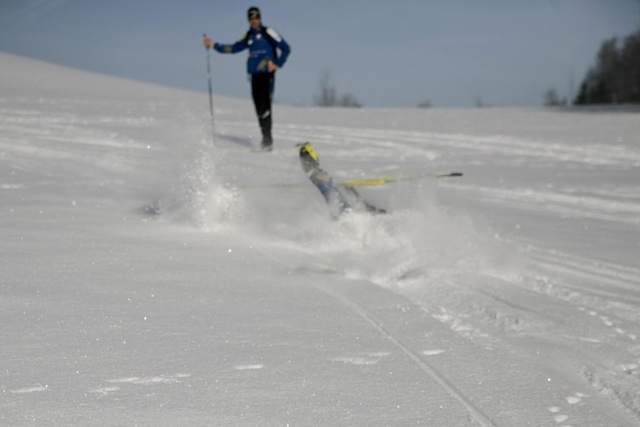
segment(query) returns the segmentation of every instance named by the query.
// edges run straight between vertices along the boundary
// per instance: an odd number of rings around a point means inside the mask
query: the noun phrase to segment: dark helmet
[[[259,8],[253,6],[248,9],[247,14],[248,19],[250,19],[257,16],[258,19],[259,17],[260,19],[261,15]]]

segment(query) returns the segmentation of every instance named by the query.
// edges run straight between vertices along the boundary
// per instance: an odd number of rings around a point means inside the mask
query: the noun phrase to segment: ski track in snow
[[[456,386],[446,375],[429,363],[425,356],[432,356],[444,352],[440,350],[426,350],[420,353],[413,350],[408,346],[393,332],[386,327],[383,321],[360,304],[342,293],[342,292],[324,284],[316,279],[311,282],[314,287],[338,301],[361,318],[372,328],[389,341],[427,376],[437,383],[443,389],[467,411],[469,418],[475,424],[483,426],[494,426],[498,425],[483,410],[475,405],[472,399],[460,390]],[[376,365],[382,357],[389,356],[385,351],[363,357],[359,356],[355,357],[351,356],[335,358],[331,361],[359,366],[367,366]],[[288,259],[275,256],[265,249],[264,254],[275,261],[291,268],[297,268]]]
[[[10,390],[11,393],[16,394],[25,394],[39,392],[45,391],[49,390],[47,385],[43,386],[42,385],[38,385],[36,386],[30,387],[26,387]]]
[[[433,379],[443,388],[467,410],[471,418],[477,423],[482,426],[496,426],[490,417],[474,404],[472,400],[461,391],[444,375],[438,370],[404,344],[392,333],[386,329],[383,322],[363,307],[351,300],[321,285],[317,285],[318,288],[340,301],[360,316],[376,330],[390,341],[409,358],[427,375]],[[354,363],[352,359],[348,359],[355,364],[363,364],[378,363],[374,360],[365,360],[364,362]]]
[[[544,191],[527,188],[514,189],[492,188],[454,183],[450,185],[453,189],[478,196],[484,201],[495,202],[516,208],[554,215],[560,214],[564,217],[586,218],[629,223],[636,226],[640,224],[640,205],[636,202],[625,197],[618,197],[612,192],[602,196],[594,195],[580,195],[581,190],[571,188],[562,190],[561,195],[556,191]]]
[[[425,311],[452,331],[465,339],[480,345],[489,351],[514,352],[513,342],[507,342],[496,332],[513,331],[524,337],[531,328],[527,323],[533,324],[534,332],[544,326],[553,327],[545,318],[545,313],[527,307],[491,294],[486,288],[473,289],[451,282],[445,283],[446,292],[450,293],[452,288],[462,291],[456,301],[473,301],[478,306],[471,309],[465,304],[450,307],[440,306],[434,307],[431,303],[421,302]],[[428,349],[416,352],[407,347],[402,341],[384,326],[384,322],[377,318],[360,305],[337,291],[328,289],[318,282],[315,286],[340,301],[360,316],[376,330],[388,339],[412,360],[428,376],[434,379],[469,411],[471,418],[480,425],[498,425],[479,408],[475,406],[471,398],[457,388],[447,376],[428,363],[429,358],[445,354],[445,349]],[[374,357],[346,356],[332,359],[333,361],[361,366],[377,365],[379,359]],[[554,422],[565,427],[570,426],[571,415],[570,416],[561,404],[547,408],[553,415]],[[570,406],[582,403],[588,395],[578,390],[574,395],[566,396],[564,404]],[[558,334],[558,339],[569,345],[575,340],[591,343],[600,343],[599,340]],[[554,292],[542,289],[528,289],[533,292],[539,292],[542,296],[561,300],[555,305],[564,305],[565,299],[560,297]],[[482,302],[485,296],[507,306],[497,309],[488,309]],[[320,262],[316,259],[314,272],[324,274],[331,270],[328,262]],[[300,268],[282,258],[269,253],[268,256],[293,268]],[[511,286],[523,287],[522,279],[506,282],[499,278],[501,282]],[[447,301],[430,292],[429,297],[440,301]],[[631,370],[637,369],[638,365],[632,364],[624,366]],[[576,306],[576,313],[585,311],[584,306]],[[628,399],[619,399],[624,407],[629,404]],[[619,336],[621,330],[615,329]]]
[[[103,397],[112,396],[123,391],[123,386],[130,385],[137,385],[148,386],[160,384],[164,385],[169,384],[176,384],[190,377],[190,374],[178,374],[174,375],[167,375],[143,377],[125,377],[106,380],[107,383],[114,384],[113,386],[100,387],[90,390],[89,393]]]
[[[356,160],[365,161],[369,157],[377,157],[382,153],[388,153],[403,159],[412,157],[416,155],[427,160],[434,160],[442,151],[457,150],[477,152],[482,155],[501,155],[531,159],[564,163],[568,162],[599,166],[603,165],[624,168],[633,168],[640,167],[640,151],[623,145],[587,144],[566,145],[566,143],[540,142],[504,136],[483,137],[462,134],[456,135],[425,132],[321,126],[299,126],[289,124],[277,130],[278,139],[298,142],[308,140],[312,134],[312,141],[321,145],[335,146],[331,155],[336,157],[357,155]],[[232,133],[250,127],[254,124],[225,122],[219,126],[223,132]],[[350,146],[357,143],[362,146],[361,150]],[[349,150],[340,150],[340,146],[349,146]]]

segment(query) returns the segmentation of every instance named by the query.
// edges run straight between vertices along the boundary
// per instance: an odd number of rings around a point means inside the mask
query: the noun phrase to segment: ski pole
[[[209,49],[207,46],[206,50],[207,56],[207,68],[208,86],[209,98],[210,114],[212,121],[213,119],[213,110],[212,89],[212,78],[210,60],[210,56]],[[206,37],[206,34],[203,34],[203,37]]]
[[[207,78],[209,81],[209,114],[211,117],[211,140],[215,145],[216,141],[216,131],[215,126],[213,120],[213,90],[211,87],[211,57],[209,54],[209,49],[207,46],[205,49],[207,52]],[[202,37],[207,37],[207,35],[203,33]]]
[[[342,185],[353,186],[369,186],[382,185],[400,181],[419,180],[417,179],[433,178],[460,177],[464,174],[457,172],[450,173],[430,174],[422,175],[399,177],[385,177],[365,179],[355,179],[345,181],[338,183]]]

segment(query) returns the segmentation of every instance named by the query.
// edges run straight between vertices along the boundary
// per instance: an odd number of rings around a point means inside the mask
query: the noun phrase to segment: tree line
[[[350,93],[339,95],[337,91],[336,86],[333,82],[329,70],[324,70],[320,77],[319,88],[318,94],[314,98],[314,104],[318,106],[327,107],[337,107],[335,106],[346,107],[359,108],[361,105],[355,96]]]
[[[595,59],[595,63],[588,71],[580,86],[578,93],[573,100],[568,100],[559,96],[555,88],[549,89],[544,95],[544,104],[550,106],[565,105],[570,102],[576,105],[603,104],[635,104],[640,103],[640,28],[633,33],[621,39],[613,37],[602,42]],[[319,90],[314,99],[314,105],[329,107],[333,106],[352,107],[362,107],[356,97],[352,93],[339,94],[328,70],[324,70],[320,78]],[[429,99],[417,105],[424,108],[432,107]],[[483,105],[481,101],[476,103],[479,108]]]
[[[576,97],[573,101],[574,105],[597,104],[607,104],[640,103],[640,28],[637,31],[621,40],[616,37],[603,41],[597,54],[595,65],[591,67],[581,85]]]

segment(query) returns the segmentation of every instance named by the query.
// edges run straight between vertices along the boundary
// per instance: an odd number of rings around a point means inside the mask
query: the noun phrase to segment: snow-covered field
[[[252,153],[259,139],[251,101],[214,97],[215,119],[212,130],[206,96],[94,75],[0,53],[0,426],[310,426],[638,426],[640,422],[640,119],[639,113],[506,109],[331,109],[275,107],[274,153]],[[363,189],[363,195],[390,212],[385,216],[353,214],[331,222],[322,198],[300,170],[295,143],[314,141],[323,167],[338,179],[463,171],[463,178],[416,180]]]

